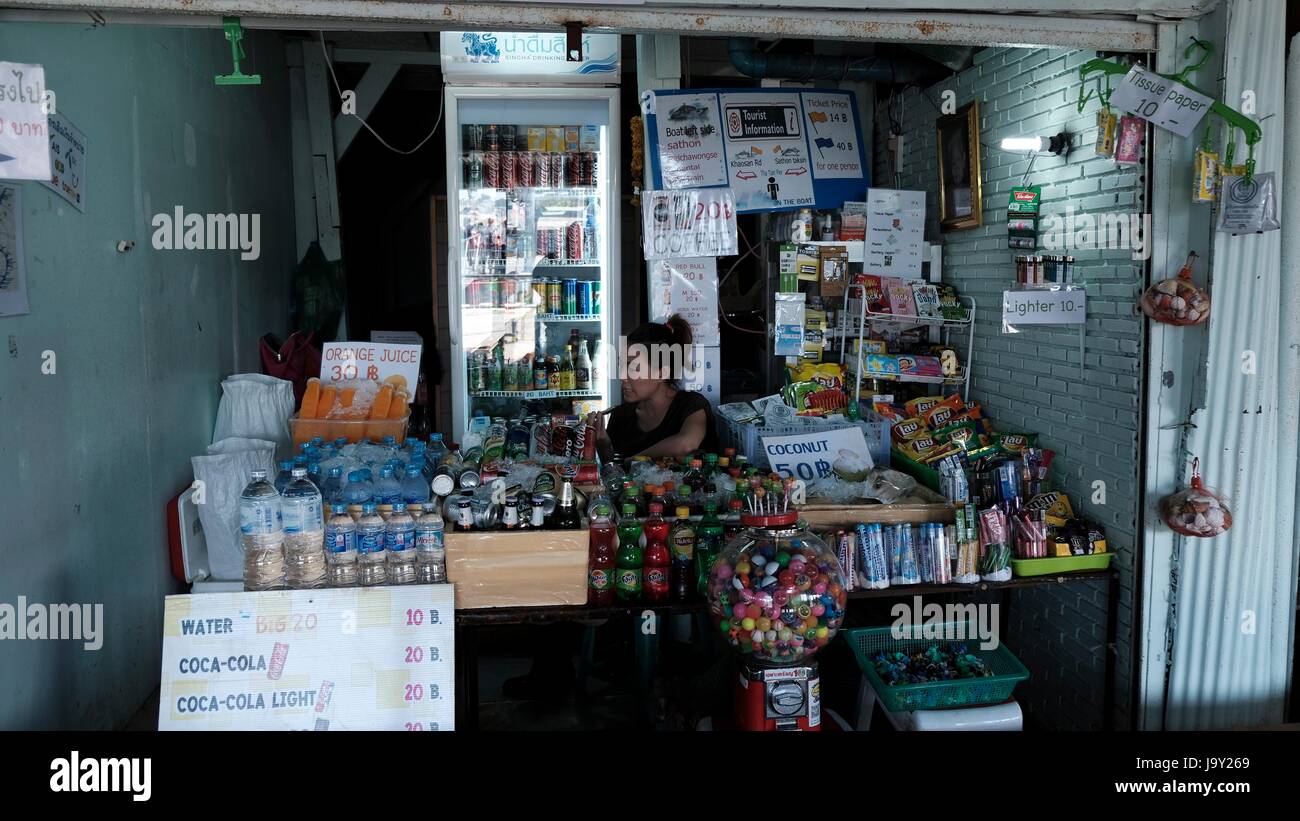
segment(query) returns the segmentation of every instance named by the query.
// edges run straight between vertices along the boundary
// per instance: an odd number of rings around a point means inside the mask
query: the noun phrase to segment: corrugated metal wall
[[[1293,531],[1296,467],[1296,351],[1281,346],[1282,325],[1294,326],[1296,318],[1281,286],[1281,233],[1241,236],[1216,235],[1213,257],[1213,301],[1204,408],[1195,414],[1187,440],[1188,458],[1199,455],[1204,478],[1232,497],[1233,530],[1215,539],[1183,539],[1175,551],[1173,642],[1164,727],[1171,729],[1256,726],[1281,721],[1290,672],[1291,629],[1295,613],[1295,541]],[[1256,154],[1259,170],[1281,174],[1283,139],[1282,111],[1285,4],[1266,0],[1237,0],[1230,6],[1225,59],[1224,101],[1240,109],[1245,91],[1253,92],[1266,137]],[[1255,374],[1245,372],[1246,352],[1254,352]]]

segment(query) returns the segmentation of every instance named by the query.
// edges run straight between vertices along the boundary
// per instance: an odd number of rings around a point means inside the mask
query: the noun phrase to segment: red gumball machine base
[[[817,731],[821,729],[820,681],[816,662],[789,666],[770,665],[750,660],[741,662],[734,690],[733,717],[735,728],[748,731]]]

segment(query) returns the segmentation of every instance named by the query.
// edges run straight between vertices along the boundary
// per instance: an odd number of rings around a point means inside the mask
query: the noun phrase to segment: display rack
[[[973,347],[974,323],[977,304],[973,297],[958,296],[968,313],[964,320],[936,317],[900,316],[868,310],[865,286],[851,283],[846,288],[837,326],[826,331],[829,337],[841,339],[840,352],[840,364],[844,366],[849,348],[848,339],[857,338],[856,367],[853,371],[855,384],[854,402],[860,401],[862,381],[867,378],[926,384],[961,387],[964,402],[968,400],[971,359]],[[904,326],[927,326],[943,332],[943,344],[948,345],[952,328],[965,328],[967,332],[966,356],[960,376],[926,376],[903,374],[869,374],[863,372],[863,340],[871,322],[881,322]],[[859,308],[854,322],[850,325],[849,301],[855,290],[858,294]]]
[[[471,392],[470,396],[476,398],[509,398],[527,400],[533,400],[563,398],[570,399],[601,399],[601,393],[588,390],[546,390],[512,391],[488,390]]]

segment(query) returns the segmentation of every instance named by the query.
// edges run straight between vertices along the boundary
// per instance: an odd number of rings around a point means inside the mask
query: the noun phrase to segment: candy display
[[[751,496],[743,521],[751,526],[725,547],[713,565],[708,582],[708,595],[711,613],[730,645],[757,661],[768,661],[784,665],[803,662],[832,639],[843,621],[847,599],[844,577],[836,554],[820,538],[796,525],[797,516],[784,493]]]
[[[1160,510],[1163,521],[1175,532],[1192,537],[1211,537],[1219,535],[1231,528],[1233,520],[1225,497],[1203,484],[1199,470],[1199,458],[1193,460],[1192,476],[1189,488],[1164,497],[1160,502]]]
[[[993,673],[978,656],[974,655],[964,643],[934,644],[924,649],[910,653],[879,651],[872,660],[876,671],[885,684],[893,686],[944,681],[967,678],[990,677]]]
[[[1140,301],[1141,310],[1151,318],[1162,323],[1183,326],[1197,325],[1208,321],[1211,303],[1209,294],[1191,282],[1193,267],[1198,254],[1191,252],[1177,276],[1162,280],[1146,289]]]

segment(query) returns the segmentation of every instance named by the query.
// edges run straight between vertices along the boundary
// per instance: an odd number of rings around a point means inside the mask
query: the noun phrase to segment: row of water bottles
[[[428,485],[424,485],[425,502],[411,505],[399,498],[386,504],[387,518],[379,514],[379,503],[369,494],[352,515],[343,501],[332,501],[326,518],[320,490],[308,479],[305,467],[294,467],[282,493],[267,479],[266,471],[254,471],[240,498],[240,529],[245,558],[245,590],[333,587],[445,582],[444,523],[435,503],[428,503]]]

